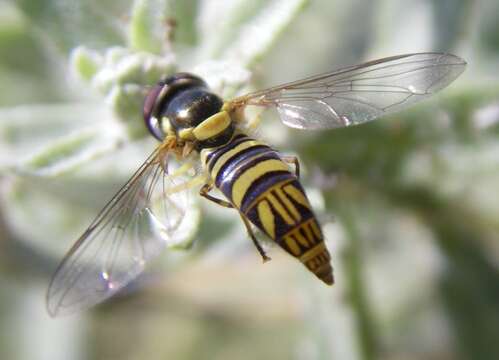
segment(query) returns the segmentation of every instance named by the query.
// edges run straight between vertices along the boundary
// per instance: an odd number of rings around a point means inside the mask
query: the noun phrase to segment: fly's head
[[[192,141],[197,149],[218,146],[229,141],[233,134],[234,127],[227,113],[222,111],[223,101],[219,96],[209,91],[207,84],[200,78],[192,74],[186,73],[177,73],[160,82],[150,90],[144,101],[143,114],[145,123],[149,131],[156,139],[163,141],[167,135],[174,135],[180,143]]]

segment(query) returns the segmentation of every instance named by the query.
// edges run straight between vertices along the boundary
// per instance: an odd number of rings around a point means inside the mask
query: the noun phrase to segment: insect
[[[300,262],[327,285],[333,284],[333,272],[321,229],[299,180],[299,163],[296,158],[283,156],[264,143],[251,137],[248,130],[255,124],[244,116],[244,109],[250,105],[277,109],[282,122],[290,127],[302,129],[330,129],[365,123],[426,98],[448,85],[464,71],[467,62],[454,55],[441,53],[416,53],[385,58],[255,92],[226,101],[210,91],[202,79],[190,73],[178,73],[161,81],[151,89],[145,99],[143,110],[145,123],[149,131],[160,143],[133,176],[109,202],[69,251],[55,272],[47,293],[47,309],[52,316],[69,313],[97,304],[114,294],[142,272],[146,264],[160,253],[165,244],[180,236],[188,208],[179,199],[189,189],[198,184],[200,195],[220,205],[237,211],[263,260],[269,260],[254,234],[253,228],[257,228]],[[174,157],[182,164],[173,172],[168,169]],[[213,187],[220,191],[222,198],[210,194]],[[175,181],[190,172],[190,180]]]

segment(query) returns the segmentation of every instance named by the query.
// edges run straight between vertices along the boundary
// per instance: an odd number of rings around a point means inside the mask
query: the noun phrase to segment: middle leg
[[[295,169],[295,173],[296,177],[300,178],[300,166],[298,158],[295,156],[287,155],[289,156],[282,156],[282,160],[287,163],[290,164],[290,163],[294,164]]]

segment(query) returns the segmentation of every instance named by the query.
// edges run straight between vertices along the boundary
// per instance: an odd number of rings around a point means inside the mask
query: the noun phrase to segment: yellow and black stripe
[[[283,161],[277,152],[268,146],[243,134],[238,134],[227,144],[220,147],[201,150],[201,160],[214,181],[215,185],[240,212],[257,227],[275,241],[285,250],[298,259],[311,271],[327,284],[333,284],[333,278],[329,252],[324,244],[322,232],[303,189],[297,178]]]

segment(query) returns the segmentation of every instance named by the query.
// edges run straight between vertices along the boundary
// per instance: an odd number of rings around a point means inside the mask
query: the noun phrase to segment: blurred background
[[[0,359],[434,359],[499,359],[499,145],[495,142],[499,133],[499,3],[495,0],[349,0],[319,1],[293,0],[254,1],[150,0],[0,0]],[[165,251],[137,281],[107,303],[68,317],[50,319],[45,308],[45,293],[51,276],[62,256],[98,212],[154,148],[154,142],[145,133],[140,115],[144,89],[162,76],[183,69],[204,75],[212,87],[226,97],[381,57],[422,51],[443,51],[459,55],[468,61],[467,70],[455,83],[428,101],[373,123],[336,131],[304,132],[286,128],[272,111],[266,112],[259,136],[281,151],[300,156],[303,170],[302,178],[324,228],[335,271],[336,286],[326,288],[293,259],[269,245],[271,261],[263,265],[236,213],[199,201],[192,204],[192,235],[182,250]]]

